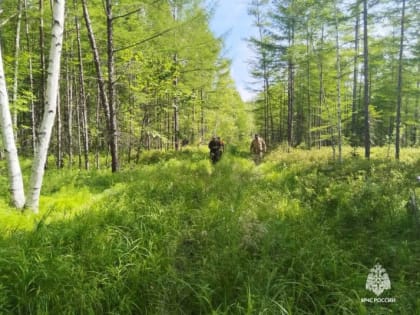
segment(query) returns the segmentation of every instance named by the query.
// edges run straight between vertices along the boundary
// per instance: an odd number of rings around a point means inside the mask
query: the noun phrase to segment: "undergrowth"
[[[411,193],[416,190],[415,174],[419,167],[418,151],[402,151],[403,160],[397,163],[379,152],[369,161],[346,152],[343,163],[332,162],[330,152],[325,149],[312,151],[298,150],[286,153],[281,150],[271,153],[263,164],[256,166],[241,152],[226,154],[218,164],[211,166],[205,151],[195,150],[166,154],[157,152],[145,154],[138,165],[128,167],[117,174],[102,170],[89,171],[49,170],[45,179],[40,214],[18,213],[8,207],[6,201],[1,202],[0,275],[0,314],[420,314],[420,256],[419,227],[406,205]],[[367,274],[377,262],[387,270],[392,287],[380,296],[396,298],[394,303],[362,303],[361,298],[374,298],[374,294],[365,289]],[[2,180],[0,190],[7,192],[6,181]]]

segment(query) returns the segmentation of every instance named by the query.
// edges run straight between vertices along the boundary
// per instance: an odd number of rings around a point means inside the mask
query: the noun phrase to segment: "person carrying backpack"
[[[212,162],[215,163],[220,160],[221,155],[221,151],[222,145],[220,140],[215,136],[213,136],[211,141],[209,142],[208,147],[210,151],[210,157]]]

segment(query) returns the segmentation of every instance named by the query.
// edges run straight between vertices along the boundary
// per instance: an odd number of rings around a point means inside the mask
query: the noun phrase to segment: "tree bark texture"
[[[29,195],[26,205],[36,213],[38,212],[39,200],[43,178],[45,166],[47,160],[48,150],[57,109],[57,102],[59,86],[60,66],[64,27],[64,22],[65,0],[54,0],[53,5],[53,18],[52,37],[50,50],[47,82],[46,97],[43,119],[41,123],[39,134],[39,144],[37,153],[34,158],[29,188]]]
[[[395,158],[398,159],[400,158],[400,136],[401,114],[402,92],[402,71],[404,38],[404,31],[405,9],[405,0],[402,0],[401,28],[400,41],[399,53],[398,70],[397,94],[397,98],[396,121],[396,128],[395,151]]]
[[[2,58],[1,49],[0,50],[0,123],[5,155],[7,160],[9,181],[12,200],[14,206],[19,209],[23,208],[25,204],[25,198],[22,175],[14,136],[12,118],[10,112],[8,96]]]

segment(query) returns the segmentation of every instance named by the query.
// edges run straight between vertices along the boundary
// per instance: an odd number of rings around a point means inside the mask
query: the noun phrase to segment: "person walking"
[[[208,145],[209,151],[210,149],[210,156],[211,160],[213,163],[214,165],[221,157],[221,143],[219,139],[215,136],[214,135]]]
[[[253,157],[253,159],[256,165],[260,164],[263,158],[263,155],[266,151],[266,144],[263,138],[261,137],[257,134],[255,134],[254,138],[251,143],[250,147],[250,151]]]

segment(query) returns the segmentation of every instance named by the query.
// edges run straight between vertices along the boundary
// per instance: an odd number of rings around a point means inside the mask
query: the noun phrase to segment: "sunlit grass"
[[[420,301],[417,295],[420,246],[415,220],[406,207],[410,192],[419,188],[414,176],[419,168],[419,149],[403,149],[400,163],[386,156],[386,149],[373,148],[371,161],[352,155],[351,148],[345,148],[343,164],[333,160],[330,147],[319,150],[272,151],[261,165],[255,166],[246,152],[226,153],[218,164],[212,166],[205,149],[189,149],[179,153],[145,152],[139,164],[125,165],[117,175],[105,170],[77,171],[48,169],[41,199],[41,214],[21,213],[10,208],[5,193],[0,205],[0,314],[372,314],[390,312],[397,314],[417,314],[420,309]],[[391,276],[392,288],[386,295],[398,297],[398,303],[387,305],[368,305],[360,302],[360,298],[373,296],[365,288],[366,275],[376,262],[380,262]],[[0,191],[7,192],[6,181],[1,181]]]
[[[305,164],[310,164],[323,163],[327,161],[338,161],[338,149],[335,149],[335,155],[330,147],[322,147],[319,149],[306,150],[302,149],[288,148],[282,147],[270,153],[266,159],[266,160],[270,161]],[[395,151],[394,147],[389,148],[387,147],[372,147],[371,149],[370,156],[372,160],[384,160],[395,161]],[[410,163],[419,163],[419,158],[420,148],[401,148],[400,153],[400,161]],[[354,148],[347,146],[343,146],[342,155],[343,160],[345,160],[357,158],[364,159],[365,152],[363,147]]]

